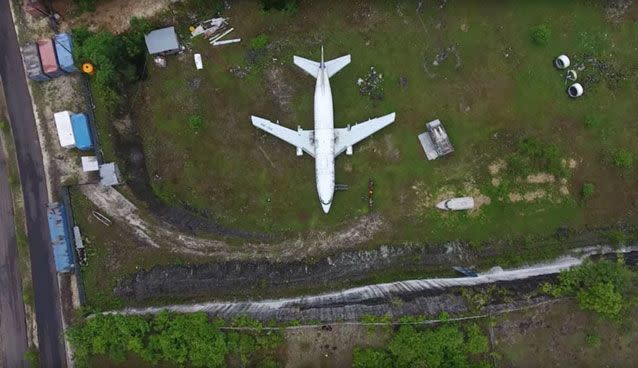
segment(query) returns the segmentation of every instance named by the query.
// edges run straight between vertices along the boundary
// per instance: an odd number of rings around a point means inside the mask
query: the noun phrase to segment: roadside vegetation
[[[621,253],[616,261],[603,260],[595,262],[588,262],[583,265],[561,273],[556,284],[545,284],[541,287],[542,291],[554,297],[564,297],[569,296],[576,297],[580,307],[585,311],[590,311],[606,319],[620,321],[631,309],[636,307],[638,300],[636,292],[637,286],[637,276],[635,272],[625,265],[624,258]]]
[[[165,364],[196,367],[224,367],[228,366],[241,367],[251,366],[268,367],[277,367],[282,365],[277,361],[276,350],[284,343],[281,334],[275,330],[262,330],[262,323],[246,318],[239,318],[231,322],[228,326],[248,329],[227,332],[220,330],[225,324],[222,320],[210,321],[205,313],[187,314],[171,314],[164,312],[151,317],[112,315],[96,315],[82,323],[68,328],[68,338],[74,349],[74,361],[78,367],[89,367],[93,358],[104,356],[116,363],[121,363],[127,360],[130,354],[134,354],[150,365]]]

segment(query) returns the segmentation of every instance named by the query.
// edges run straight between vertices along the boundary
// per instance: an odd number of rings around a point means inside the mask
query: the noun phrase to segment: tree
[[[592,311],[608,319],[615,319],[619,317],[623,307],[623,295],[614,288],[613,284],[608,282],[604,283],[597,283],[591,286],[590,288],[581,290],[577,293],[577,298],[582,309]]]
[[[382,350],[378,349],[366,348],[368,349],[355,348],[353,352],[353,368],[388,368],[393,367],[392,359],[388,353]]]

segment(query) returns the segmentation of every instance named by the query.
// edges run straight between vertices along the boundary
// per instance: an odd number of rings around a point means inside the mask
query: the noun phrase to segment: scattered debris
[[[203,64],[202,57],[200,53],[196,53],[195,55],[194,53],[194,62],[197,70],[199,70],[203,69]]]
[[[454,270],[466,276],[471,277],[478,277],[478,275],[475,271],[470,268],[466,267],[460,267],[456,266],[458,267],[453,267]]]
[[[95,218],[103,224],[107,226],[110,226],[112,223],[112,221],[107,217],[100,213],[96,211],[93,211],[92,213]]]
[[[250,71],[248,68],[237,65],[238,66],[234,66],[229,69],[230,73],[235,77],[242,79],[246,77]]]
[[[85,247],[82,238],[79,227],[74,225],[73,229],[74,239],[76,251],[78,255],[79,261],[80,264],[85,265],[86,263]]]
[[[373,201],[374,189],[374,182],[372,178],[369,178],[368,185],[368,194],[367,192],[368,200],[368,207],[370,212],[372,212],[373,208],[374,200]]]
[[[156,66],[163,68],[167,67],[166,66],[166,58],[158,55],[153,58],[153,60]]]
[[[454,151],[453,147],[443,126],[439,119],[437,119],[426,124],[427,131],[419,135],[418,137],[424,150],[428,160],[433,160],[439,157],[449,154]]]
[[[347,184],[335,184],[335,191],[346,191],[350,188],[349,187]]]
[[[407,77],[403,76],[401,76],[398,81],[399,86],[403,89],[406,89],[408,82],[408,81]]]
[[[372,100],[373,104],[380,102],[384,98],[383,75],[375,70],[374,66],[370,66],[370,70],[366,76],[357,80],[357,84],[360,88],[360,95],[367,96]]]
[[[194,78],[190,80],[189,79],[188,84],[189,88],[193,89],[194,90],[198,89],[200,87],[202,79],[200,78]]]
[[[468,210],[474,208],[474,201],[473,197],[456,197],[458,198],[453,198],[442,201],[436,204],[436,208],[443,210],[450,211]]]

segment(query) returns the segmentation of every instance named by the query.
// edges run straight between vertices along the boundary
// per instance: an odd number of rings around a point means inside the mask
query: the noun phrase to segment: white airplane
[[[321,62],[312,61],[295,55],[293,59],[295,64],[316,79],[314,102],[315,130],[302,130],[299,125],[296,131],[271,122],[271,121],[255,116],[251,116],[253,125],[295,146],[297,156],[301,156],[305,152],[315,158],[315,165],[317,192],[324,212],[328,213],[332,203],[335,185],[335,172],[334,163],[337,156],[344,152],[348,155],[352,155],[353,151],[352,146],[395,121],[395,113],[393,113],[358,124],[344,128],[334,128],[333,109],[333,103],[329,78],[351,62],[350,54],[325,62],[321,48]]]

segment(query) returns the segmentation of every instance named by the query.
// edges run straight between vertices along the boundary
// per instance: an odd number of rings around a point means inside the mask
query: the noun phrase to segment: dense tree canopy
[[[462,330],[458,325],[450,323],[434,329],[427,329],[420,331],[411,325],[403,325],[392,337],[388,346],[388,352],[376,349],[355,349],[353,356],[353,366],[358,368],[409,367],[438,368],[451,367],[474,367],[478,364],[482,366],[481,355],[489,351],[488,341],[478,325],[473,324]]]

